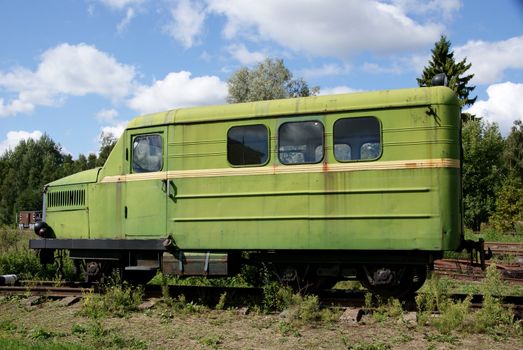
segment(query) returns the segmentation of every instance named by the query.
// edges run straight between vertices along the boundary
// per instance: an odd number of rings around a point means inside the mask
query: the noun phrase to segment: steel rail
[[[67,297],[71,296],[78,297],[82,297],[87,294],[95,292],[93,288],[73,287],[65,287],[43,286],[25,286],[7,285],[5,286],[0,286],[0,295],[8,295],[6,296],[19,295],[41,296],[50,297]]]

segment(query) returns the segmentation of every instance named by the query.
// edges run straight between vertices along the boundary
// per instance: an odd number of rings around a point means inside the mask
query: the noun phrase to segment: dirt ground
[[[0,339],[20,339],[29,344],[74,344],[72,348],[101,349],[112,348],[149,349],[380,349],[523,349],[523,339],[519,337],[467,334],[443,334],[431,327],[417,326],[415,320],[408,320],[409,315],[399,318],[390,318],[380,322],[370,315],[365,315],[359,323],[337,320],[330,322],[320,321],[309,324],[297,326],[287,322],[281,314],[265,314],[240,310],[207,310],[177,314],[161,304],[142,312],[133,312],[122,318],[112,317],[97,319],[80,316],[81,302],[68,306],[62,306],[58,301],[46,301],[32,307],[26,298],[8,299],[3,298],[0,302]]]

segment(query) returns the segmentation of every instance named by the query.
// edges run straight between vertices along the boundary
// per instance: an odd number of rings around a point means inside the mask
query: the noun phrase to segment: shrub
[[[492,223],[495,229],[501,232],[514,234],[518,233],[522,233],[517,223],[523,220],[523,190],[521,182],[515,177],[509,177],[503,184],[499,191],[497,192],[496,203],[496,209],[491,218]]]
[[[172,300],[172,304],[171,307],[174,313],[185,315],[187,314],[200,313],[206,311],[207,309],[205,306],[197,304],[192,301],[188,302],[183,294],[177,297],[176,299]]]
[[[80,313],[85,316],[97,319],[109,315],[115,315],[121,317],[125,316],[128,312],[137,310],[138,305],[141,303],[143,296],[143,288],[130,286],[126,283],[122,284],[118,284],[114,283],[106,288],[105,294],[101,295],[90,293],[85,295]]]
[[[428,322],[431,316],[436,310],[440,310],[443,304],[447,302],[448,298],[448,291],[449,285],[448,280],[440,278],[436,276],[432,276],[432,278],[428,279],[423,287],[415,298],[417,307],[417,321],[419,325],[426,325]]]
[[[496,296],[502,295],[507,288],[502,279],[501,273],[497,269],[496,264],[491,264],[487,267],[486,276],[482,287],[483,291],[483,304],[481,309],[475,313],[473,330],[477,332],[495,333],[499,329],[505,327],[511,327],[514,323],[514,317],[512,309],[504,307],[501,300]]]
[[[469,315],[469,311],[472,297],[468,296],[462,301],[453,301],[448,299],[441,303],[438,307],[440,311],[440,317],[434,320],[434,325],[441,333],[448,334],[452,331],[461,329],[465,326],[465,322]]]
[[[224,310],[227,298],[227,292],[223,292],[220,296],[219,300],[215,307],[215,309],[220,310]]]
[[[291,289],[276,282],[271,282],[263,286],[263,308],[265,312],[276,311],[282,311],[288,307],[291,303],[292,298],[293,294]]]

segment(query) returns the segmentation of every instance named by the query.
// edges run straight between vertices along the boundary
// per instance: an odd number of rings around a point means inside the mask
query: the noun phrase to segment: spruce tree
[[[454,52],[450,50],[451,44],[443,34],[431,51],[432,56],[428,66],[424,67],[421,78],[417,78],[418,85],[421,87],[432,86],[431,80],[436,74],[445,73],[448,79],[448,87],[455,91],[458,96],[462,108],[471,105],[475,102],[477,97],[470,98],[469,94],[476,88],[468,85],[474,74],[465,74],[471,67],[471,63],[467,63],[466,58],[458,62],[455,61]],[[467,113],[462,113],[461,117],[464,122],[475,118],[474,116]]]

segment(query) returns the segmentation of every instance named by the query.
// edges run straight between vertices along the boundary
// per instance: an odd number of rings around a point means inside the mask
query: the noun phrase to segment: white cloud
[[[130,6],[135,6],[140,4],[144,2],[144,0],[100,0],[101,3],[106,6],[113,9],[121,10]]]
[[[101,128],[101,135],[106,135],[111,134],[117,138],[119,138],[125,129],[128,123],[128,121],[119,121],[113,125],[105,126]]]
[[[248,50],[245,45],[241,44],[229,45],[228,49],[229,53],[239,62],[244,65],[250,65],[255,64],[264,60],[268,56],[262,52],[252,51]]]
[[[133,18],[134,18],[135,14],[135,12],[133,8],[128,8],[126,12],[126,16],[122,20],[117,26],[117,31],[120,33],[122,33],[127,27],[130,23]]]
[[[202,105],[219,104],[224,103],[227,95],[227,84],[215,76],[204,76],[191,78],[191,73],[186,71],[169,73],[163,80],[156,81],[150,86],[142,86],[137,89],[135,95],[129,101],[129,107],[130,107],[142,113],[146,113],[183,107]]]
[[[399,74],[403,72],[404,68],[395,63],[389,66],[385,66],[381,65],[375,63],[365,62],[362,67],[364,71],[369,73],[376,74]]]
[[[115,120],[115,119],[118,115],[118,111],[114,109],[103,109],[98,112],[97,111],[96,118],[97,120],[103,122],[111,122]]]
[[[117,25],[117,32],[122,33],[128,27],[132,20],[135,16],[137,11],[142,7],[141,4],[148,0],[99,0],[101,4],[113,10],[120,11],[125,11],[125,16]],[[87,9],[91,15],[94,11],[94,9]]]
[[[510,131],[513,121],[518,120],[523,120],[523,84],[519,83],[506,82],[492,85],[487,88],[488,99],[478,101],[470,108],[466,112],[472,113],[489,121],[498,123],[502,134],[506,136]]]
[[[392,3],[404,10],[406,13],[410,13],[418,15],[429,15],[433,14],[439,17],[443,17],[445,19],[450,19],[462,6],[462,0],[396,0],[392,0]]]
[[[364,90],[356,89],[346,86],[335,86],[337,87],[327,88],[322,88],[319,95],[341,94],[348,93],[360,92]]]
[[[333,0],[326,2],[311,0],[292,0],[288,1],[272,0],[259,1],[227,0],[208,0],[208,10],[217,14],[224,15],[227,21],[224,30],[225,37],[229,39],[241,36],[251,38],[254,33],[259,39],[273,40],[288,49],[309,54],[323,56],[332,56],[344,58],[366,51],[382,54],[387,54],[417,48],[435,42],[444,28],[441,24],[429,23],[418,23],[406,15],[402,8],[396,5],[377,1]]]
[[[305,79],[318,78],[329,76],[343,75],[349,72],[351,68],[351,66],[347,64],[341,65],[332,63],[328,63],[318,68],[312,68],[304,69],[300,71],[300,75],[304,77]]]
[[[118,63],[113,57],[87,44],[72,45],[64,43],[43,53],[38,68],[34,71],[23,68],[16,68],[6,73],[0,71],[0,87],[17,94],[16,98],[6,103],[4,99],[0,99],[0,117],[32,112],[36,106],[58,106],[68,95],[81,96],[88,94],[97,94],[115,100],[120,99],[128,95],[132,89],[135,72],[134,67]]]
[[[182,44],[185,48],[189,48],[193,46],[202,31],[205,18],[205,14],[204,7],[201,3],[187,0],[182,0],[177,3],[176,7],[171,10],[172,22],[164,28],[169,35]]]
[[[488,84],[500,81],[503,77],[504,71],[508,69],[523,69],[523,36],[518,36],[502,41],[495,42],[475,41],[469,41],[463,46],[455,48],[456,57],[462,59],[466,57],[468,62],[472,63],[471,72],[475,74],[473,82],[477,84]]]
[[[41,138],[43,134],[41,131],[37,130],[32,132],[22,131],[11,131],[7,133],[5,140],[0,142],[0,155],[5,154],[3,153],[10,149],[13,150],[17,146],[20,141],[30,139],[37,140]]]

